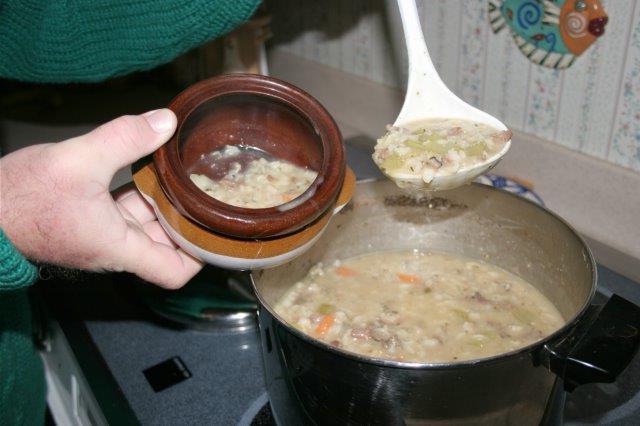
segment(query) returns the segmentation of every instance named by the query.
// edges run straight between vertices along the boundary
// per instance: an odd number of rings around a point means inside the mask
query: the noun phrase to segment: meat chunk
[[[456,136],[461,134],[462,132],[462,127],[458,126],[457,126],[450,128],[447,132],[447,134],[450,136]]]
[[[385,328],[387,327],[379,327],[372,329],[371,335],[374,340],[379,342],[388,340],[392,337],[391,333]]]
[[[485,304],[490,302],[490,300],[483,296],[480,292],[477,291],[476,290],[472,296],[470,296],[470,299],[480,303]]]
[[[504,131],[498,132],[492,135],[492,140],[493,142],[503,144],[512,139],[512,131],[510,130],[506,130]]]
[[[365,340],[371,338],[371,329],[367,327],[368,328],[358,327],[354,327],[351,331],[351,335],[354,339],[361,340]]]

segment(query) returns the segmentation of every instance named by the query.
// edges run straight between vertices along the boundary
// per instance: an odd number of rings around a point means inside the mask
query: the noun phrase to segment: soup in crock
[[[227,172],[221,179],[214,180],[203,174],[191,174],[190,179],[196,186],[210,196],[229,205],[248,208],[267,208],[284,204],[298,197],[306,191],[318,175],[315,171],[298,166],[283,160],[273,158],[264,153],[257,157],[254,151],[249,161],[233,161],[243,155],[243,150],[236,146],[227,145],[222,149],[208,154],[210,158],[204,159],[215,166],[217,161],[231,162]]]

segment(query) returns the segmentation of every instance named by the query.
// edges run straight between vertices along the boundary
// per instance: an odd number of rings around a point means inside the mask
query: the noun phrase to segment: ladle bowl
[[[430,57],[420,24],[415,0],[397,0],[400,12],[408,55],[409,67],[407,90],[403,106],[393,126],[401,127],[429,119],[450,118],[472,121],[488,125],[498,130],[509,130],[501,121],[487,113],[478,109],[467,103],[454,94],[444,83],[437,72]],[[423,181],[421,176],[409,174],[385,174],[393,180],[401,180],[408,186],[415,189],[430,190],[446,190],[461,186],[494,167],[510,148],[511,142],[509,140],[499,152],[480,163],[462,168],[455,173],[447,175],[437,175],[428,183]]]

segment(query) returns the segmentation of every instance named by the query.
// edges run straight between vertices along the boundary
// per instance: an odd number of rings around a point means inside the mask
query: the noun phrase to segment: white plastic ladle
[[[434,118],[451,118],[468,120],[486,124],[498,130],[507,130],[506,126],[496,118],[466,103],[449,90],[439,76],[430,58],[424,38],[419,19],[415,0],[397,0],[402,22],[408,56],[409,67],[407,91],[401,111],[393,126],[403,126],[413,122]],[[420,176],[408,174],[395,174],[389,177],[395,180],[402,180],[409,183],[411,187],[427,190],[440,190],[451,189],[465,184],[491,168],[504,156],[510,147],[512,141],[508,141],[504,146],[501,151],[481,163],[461,169],[455,173],[446,175],[436,175],[432,181],[428,183],[424,182]]]

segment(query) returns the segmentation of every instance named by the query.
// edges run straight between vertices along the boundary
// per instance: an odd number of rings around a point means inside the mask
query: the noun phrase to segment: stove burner
[[[253,419],[250,424],[252,426],[276,426],[277,424],[273,415],[270,404],[268,401],[259,411]]]
[[[218,331],[222,330],[241,332],[254,328],[257,324],[255,319],[257,306],[251,287],[250,278],[246,273],[205,266],[205,268],[180,290],[166,290],[140,283],[136,288],[139,297],[156,315],[185,327],[202,331]]]

